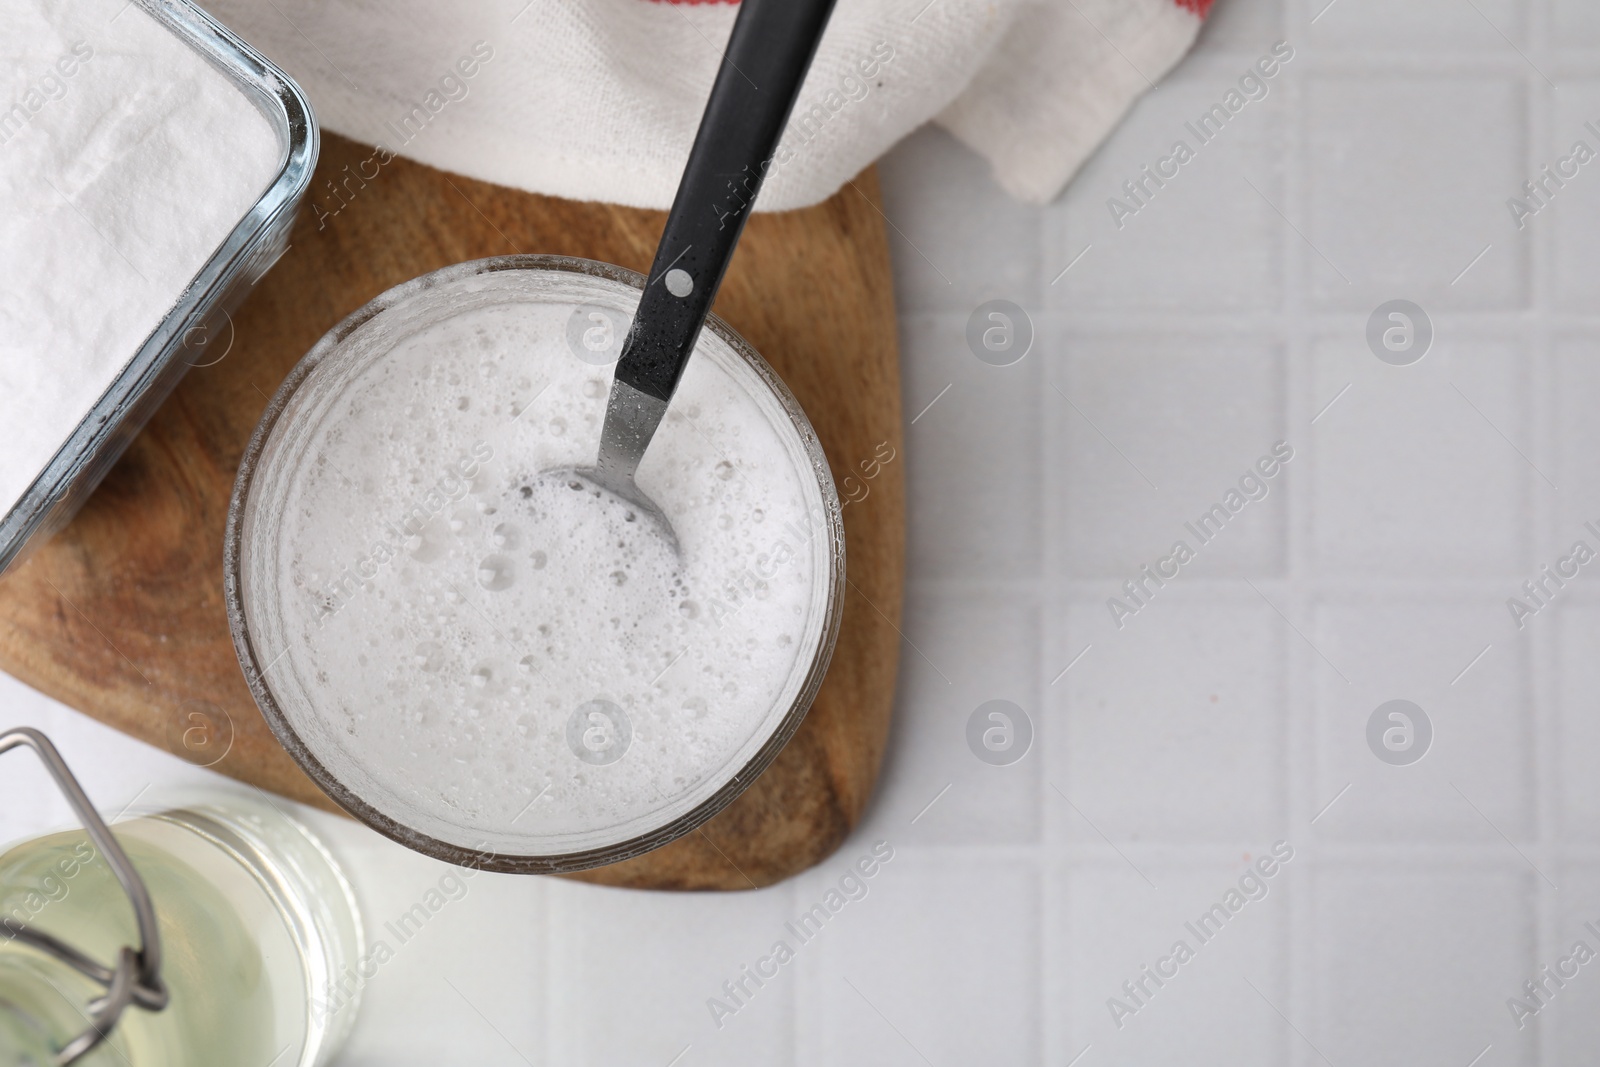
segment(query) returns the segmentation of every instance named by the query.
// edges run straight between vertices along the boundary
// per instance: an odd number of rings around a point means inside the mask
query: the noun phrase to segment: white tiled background
[[[897,717],[880,789],[862,831],[822,868],[769,891],[721,897],[635,894],[546,880],[482,876],[373,982],[346,1064],[845,1064],[1561,1065],[1594,1063],[1600,1022],[1600,963],[1585,968],[1521,1031],[1505,1001],[1600,922],[1600,565],[1516,631],[1504,601],[1600,520],[1600,252],[1600,162],[1589,165],[1520,233],[1504,206],[1519,186],[1600,120],[1600,9],[1577,0],[1222,0],[1194,55],[1145,99],[1059,202],[1038,210],[1007,201],[974,158],[936,130],[915,134],[882,164],[901,318],[910,498],[910,577]],[[204,776],[0,678],[4,720],[44,725],[108,807],[154,782]],[[1104,603],[1281,438],[1296,450],[1284,474],[1119,632]],[[1281,38],[1297,53],[1278,78],[1121,230],[1104,203]],[[705,1004],[878,839],[894,844],[894,861],[738,1014],[716,1028]],[[338,820],[315,816],[349,862],[375,927],[411,905],[442,869]],[[1394,297],[1419,302],[1437,330],[1432,351],[1410,368],[1380,364],[1363,340],[1368,313]],[[1001,369],[977,361],[963,339],[968,314],[993,297],[1028,310],[1038,335],[1028,358]],[[967,716],[991,698],[1020,704],[1037,731],[1031,751],[1011,767],[982,764],[965,746]],[[1394,697],[1418,702],[1435,725],[1431,751],[1411,767],[1382,764],[1366,746],[1367,716]],[[1207,945],[1186,931],[1275,840],[1293,845],[1294,860]],[[1136,1014],[1115,1025],[1105,1002],[1182,938],[1198,951]],[[65,815],[22,770],[6,775],[3,830],[28,833]]]

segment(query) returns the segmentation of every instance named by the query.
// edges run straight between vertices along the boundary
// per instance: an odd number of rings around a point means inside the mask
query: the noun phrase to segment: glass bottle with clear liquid
[[[111,831],[148,892],[159,934],[160,977],[167,999],[160,1011],[129,1005],[95,1047],[70,1062],[80,1067],[322,1067],[334,1057],[354,1021],[357,996],[338,987],[360,960],[364,941],[351,889],[329,852],[309,831],[268,801],[230,792],[124,819]],[[0,1067],[53,1067],[74,1037],[84,1032],[108,987],[15,933],[17,928],[60,941],[93,961],[114,961],[123,947],[141,944],[136,911],[109,858],[85,830],[72,830],[25,841],[0,854],[0,920],[12,923],[0,931]]]

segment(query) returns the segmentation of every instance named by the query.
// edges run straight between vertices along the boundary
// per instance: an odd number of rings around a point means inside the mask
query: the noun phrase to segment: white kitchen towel
[[[736,12],[736,3],[708,0],[460,0],[200,0],[214,15],[282,66],[305,87],[325,128],[448,170],[540,193],[656,208],[669,206]],[[912,129],[934,120],[988,159],[999,184],[1018,199],[1042,203],[1054,197],[1135,100],[1173,65],[1192,43],[1211,0],[840,0],[757,204],[759,210],[786,210],[823,201]]]

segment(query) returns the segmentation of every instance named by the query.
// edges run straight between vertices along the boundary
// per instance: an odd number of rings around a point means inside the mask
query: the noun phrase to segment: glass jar
[[[351,888],[328,850],[305,827],[267,800],[229,791],[129,816],[115,824],[114,839],[145,889],[154,912],[159,980],[165,1003],[157,1011],[142,1007],[137,997],[114,1019],[104,1040],[70,1062],[90,1067],[218,1067],[224,1063],[262,1067],[321,1067],[332,1060],[353,1025],[360,989],[353,976],[362,956],[363,934]],[[102,964],[143,941],[137,902],[132,906],[113,856],[85,829],[48,834],[13,845],[0,859],[0,1067],[42,1067],[59,1063],[61,1051],[95,1025],[109,985],[71,963]],[[41,938],[66,947],[68,958],[39,948]]]
[[[553,256],[511,256],[454,265],[392,288],[333,328],[291,372],[270,403],[242,459],[224,542],[224,589],[235,647],[252,694],[275,734],[310,777],[350,814],[404,845],[459,866],[514,873],[566,872],[628,859],[691,831],[731,802],[767,767],[798,727],[822,683],[838,631],[846,562],[839,501],[820,443],[795,398],[750,345],[712,315],[664,422],[639,468],[640,488],[664,508],[678,536],[677,570],[593,566],[591,556],[634,545],[539,495],[542,476],[593,461],[614,364],[646,279],[610,264]],[[644,615],[618,601],[665,574]]]

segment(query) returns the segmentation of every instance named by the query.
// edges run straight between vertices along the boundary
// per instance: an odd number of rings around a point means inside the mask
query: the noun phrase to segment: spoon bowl
[[[591,491],[604,500],[607,496],[634,508],[650,528],[667,540],[676,556],[679,552],[678,539],[664,511],[636,484],[635,473],[667,409],[667,404],[634,388],[619,378],[612,383],[595,466],[557,469],[543,475],[563,482],[571,489]]]
[[[545,472],[537,479],[535,492],[582,492],[592,495],[600,507],[621,509],[623,523],[637,526],[637,537],[657,538],[666,544],[675,558],[681,558],[682,550],[671,522],[659,506],[639,488],[631,475],[595,466],[562,468]]]

